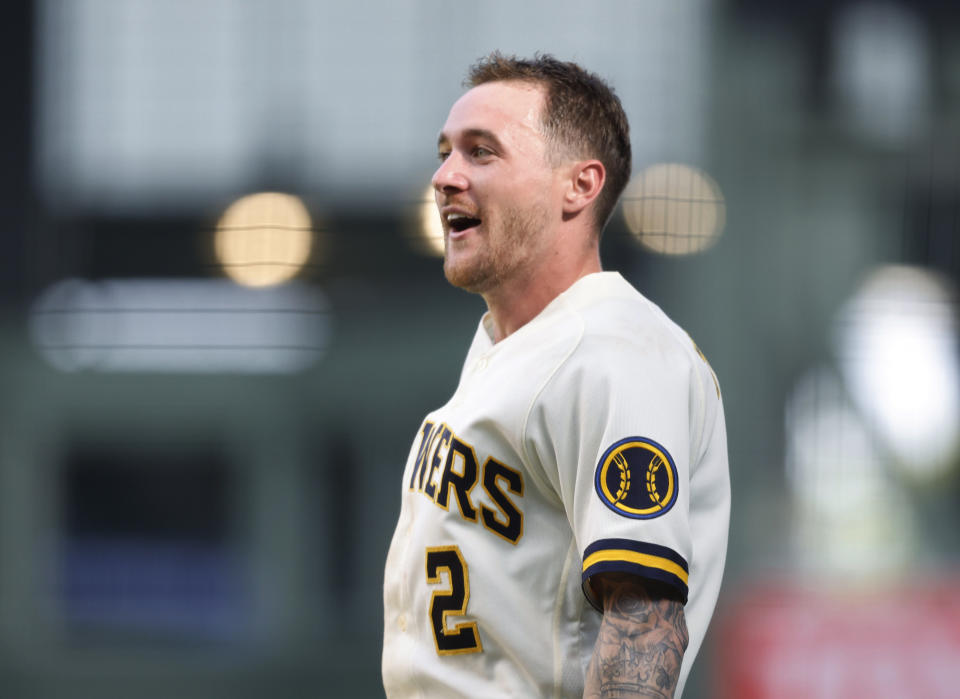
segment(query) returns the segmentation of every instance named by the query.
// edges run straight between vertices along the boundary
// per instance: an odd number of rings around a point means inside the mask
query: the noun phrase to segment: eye
[[[493,152],[487,148],[483,146],[478,146],[473,147],[472,152],[473,156],[479,158],[484,158],[493,155]]]
[[[438,151],[437,156],[439,161],[442,162],[446,160],[449,156],[450,155],[450,151]]]

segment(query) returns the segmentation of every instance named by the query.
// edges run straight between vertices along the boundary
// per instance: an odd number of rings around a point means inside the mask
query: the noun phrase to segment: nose
[[[437,192],[448,194],[466,190],[469,186],[469,182],[464,171],[462,158],[461,160],[455,152],[447,156],[435,172],[432,178],[432,185]]]

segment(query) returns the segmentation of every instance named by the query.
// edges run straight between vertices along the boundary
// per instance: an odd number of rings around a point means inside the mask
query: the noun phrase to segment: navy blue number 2
[[[457,623],[452,629],[448,625],[448,616],[465,616],[469,598],[469,579],[467,565],[458,547],[453,545],[426,548],[426,582],[431,585],[438,585],[444,582],[443,577],[447,578],[447,588],[434,591],[431,596],[429,613],[438,655],[447,655],[480,652],[482,648],[476,622],[472,621]]]

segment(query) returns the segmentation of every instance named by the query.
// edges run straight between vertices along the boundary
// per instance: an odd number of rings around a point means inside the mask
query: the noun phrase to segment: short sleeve
[[[691,443],[691,383],[696,380],[691,350],[670,333],[651,333],[634,338],[588,335],[551,378],[531,410],[526,438],[563,505],[582,556],[582,580],[585,594],[595,607],[588,580],[600,572],[623,572],[672,586],[685,603],[688,595],[689,563],[692,551],[689,519]]]

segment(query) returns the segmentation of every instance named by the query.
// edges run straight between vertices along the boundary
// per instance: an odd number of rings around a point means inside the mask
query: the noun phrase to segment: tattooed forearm
[[[681,663],[689,639],[682,603],[668,590],[628,576],[608,575],[597,581],[597,590],[604,602],[604,615],[586,680],[584,699],[643,697],[672,698],[678,681]]]

